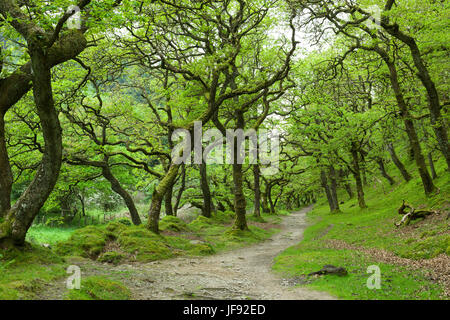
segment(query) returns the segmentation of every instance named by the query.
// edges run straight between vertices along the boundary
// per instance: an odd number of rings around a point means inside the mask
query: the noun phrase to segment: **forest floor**
[[[331,295],[305,288],[288,286],[286,280],[272,271],[272,265],[275,257],[287,248],[301,241],[306,226],[306,214],[313,208],[309,207],[284,217],[279,227],[281,231],[265,241],[254,245],[204,257],[184,257],[147,263],[133,263],[114,266],[86,260],[69,261],[81,268],[82,277],[100,276],[119,281],[125,285],[130,291],[132,299],[170,300],[177,299],[199,300],[204,299],[283,299],[287,300],[318,299],[335,299]],[[66,292],[65,278],[46,287],[40,299],[63,299]]]
[[[356,197],[349,200],[347,195],[341,192],[339,195],[342,200],[339,213],[331,213],[326,199],[321,199],[307,216],[308,227],[305,231],[302,241],[286,250],[275,258],[273,269],[291,281],[292,285],[299,285],[315,290],[326,291],[340,299],[373,300],[399,299],[408,300],[450,299],[450,176],[446,171],[446,165],[439,162],[438,178],[433,181],[440,191],[429,197],[425,197],[420,178],[416,176],[408,183],[403,182],[400,176],[395,176],[396,184],[392,186],[386,181],[373,181],[365,186],[365,197],[368,208],[360,209]],[[402,217],[397,212],[404,199],[416,208],[437,210],[440,214],[413,221],[409,225],[396,228],[394,224],[399,222]],[[341,277],[332,275],[313,279],[304,275],[319,270],[325,263],[346,268],[349,276]],[[370,289],[367,284],[372,274],[368,270],[372,267],[379,267],[381,284],[380,289]],[[409,171],[417,175],[412,163]],[[390,172],[396,174],[395,168],[389,168]]]

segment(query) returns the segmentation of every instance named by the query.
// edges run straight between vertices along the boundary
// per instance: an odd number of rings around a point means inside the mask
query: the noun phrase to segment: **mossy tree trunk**
[[[11,195],[13,180],[13,178],[9,160],[6,145],[4,113],[0,113],[0,218],[5,217],[7,213],[11,207]]]
[[[262,200],[261,204],[263,213],[270,213],[270,209],[268,203],[268,199],[267,192],[263,192],[262,194],[261,192]]]
[[[16,245],[24,245],[26,234],[33,221],[46,201],[54,187],[58,178],[62,162],[62,132],[58,117],[58,113],[55,108],[53,99],[50,68],[44,47],[46,45],[35,39],[37,35],[33,34],[28,40],[28,48],[31,58],[33,71],[33,96],[39,118],[45,144],[42,160],[33,180],[26,190],[12,208],[7,212],[5,221],[0,230],[0,242],[12,242]]]
[[[428,153],[428,158],[430,169],[432,176],[433,179],[436,179],[437,178],[437,174],[435,168],[433,158],[433,156],[431,152]]]
[[[379,53],[389,68],[391,84],[396,96],[397,104],[401,112],[402,117],[404,121],[405,127],[411,147],[414,151],[414,157],[422,182],[426,195],[429,195],[436,190],[431,177],[427,169],[417,133],[413,121],[402,92],[399,81],[396,66],[385,51],[378,47],[375,48],[376,52]]]
[[[200,177],[200,181],[203,199],[202,214],[204,216],[208,218],[212,217],[212,209],[213,205],[212,204],[211,193],[208,181],[207,170],[207,166],[205,162],[204,161],[199,165]]]
[[[174,207],[174,215],[177,216],[178,211],[182,197],[186,187],[186,167],[183,163],[182,167],[181,178],[181,185],[177,195],[176,201]]]
[[[333,198],[330,187],[329,186],[327,176],[325,170],[321,170],[320,174],[321,184],[322,188],[323,188],[326,195],[330,210],[330,212],[334,212],[336,210],[335,203],[333,199]]]
[[[408,46],[414,64],[417,70],[417,75],[426,91],[428,102],[428,106],[430,113],[430,119],[431,125],[435,133],[438,144],[447,164],[447,170],[450,171],[450,146],[448,142],[447,124],[446,120],[442,115],[439,95],[436,86],[431,77],[428,68],[423,60],[423,56],[415,39],[401,31],[399,26],[397,24],[391,25],[389,23],[389,18],[383,18],[381,22],[382,27],[392,36],[399,40]],[[435,189],[434,185],[428,181],[424,181],[426,192],[428,194],[432,193]],[[423,168],[421,168],[421,177],[427,179],[425,172],[423,172]],[[420,155],[415,155],[416,162],[420,161]],[[418,153],[417,146],[413,145],[414,152]],[[389,7],[384,8],[389,11]]]
[[[244,193],[243,186],[243,181],[244,176],[242,172],[242,164],[235,163],[233,166],[233,173],[234,195],[234,211],[236,215],[236,219],[234,223],[234,228],[241,230],[248,230],[246,212],[247,204]]]
[[[337,192],[337,177],[335,169],[333,165],[330,165],[329,169],[330,183],[330,188],[332,199],[334,203],[334,210],[335,212],[339,212],[340,210],[338,197]]]
[[[390,184],[390,185],[394,185],[395,184],[395,180],[388,174],[385,168],[384,162],[382,158],[378,158],[377,161],[379,168],[380,171],[382,175]]]
[[[353,199],[354,196],[353,191],[349,182],[348,173],[349,172],[342,169],[340,169],[339,172],[339,176],[340,180],[344,186],[345,189],[349,197],[349,199]]]
[[[238,144],[238,139],[235,135],[234,139],[234,143],[233,147],[234,151],[232,168],[233,174],[234,196],[234,206],[236,218],[235,223],[233,227],[239,230],[248,230],[246,218],[246,202],[245,195],[243,189],[243,166],[241,163],[241,148],[244,148],[244,146]],[[245,122],[244,121],[244,115],[242,110],[237,109],[235,113],[236,114],[237,128],[243,130]]]
[[[155,189],[152,195],[152,198],[147,227],[149,230],[159,235],[159,222],[162,204],[165,195],[168,189],[174,182],[177,176],[180,164],[176,164],[172,163],[168,171],[164,177]]]
[[[350,184],[347,181],[344,185],[344,187],[349,197],[349,199],[353,199],[354,196],[353,191]]]
[[[51,36],[23,12],[16,1],[2,0],[0,4],[0,12],[3,17],[12,18],[9,22],[26,41],[31,60],[18,68],[8,76],[0,81],[0,115],[1,119],[0,132],[0,177],[2,181],[0,185],[0,215],[4,216],[4,221],[0,226],[0,243],[5,244],[23,245],[27,231],[47,199],[54,187],[58,178],[62,160],[62,142],[61,129],[57,112],[54,105],[51,81],[51,67],[74,58],[86,48],[87,42],[82,32],[78,30],[73,30],[60,34],[60,30],[54,30],[53,36]],[[43,155],[39,166],[32,181],[13,207],[7,203],[10,196],[11,184],[10,164],[8,159],[4,136],[4,117],[7,111],[11,108],[33,87],[33,96],[44,141]],[[78,5],[82,9],[90,3],[90,1],[84,1]]]
[[[258,166],[257,164],[253,166],[254,184],[254,211],[253,213],[255,217],[261,217],[261,198],[260,177],[260,171],[259,164]]]
[[[172,201],[173,195],[173,185],[170,185],[166,193],[164,201],[165,203],[165,212],[167,216],[172,216],[176,215],[174,213]]]
[[[403,163],[401,162],[396,153],[394,147],[390,142],[388,145],[387,143],[387,148],[393,162],[400,172],[403,178],[406,182],[409,182],[412,178],[411,176],[406,169]]]
[[[272,193],[272,186],[269,186],[268,191],[268,201],[270,210],[270,214],[276,214],[275,204],[273,200]]]
[[[80,192],[79,194],[78,192],[78,197],[80,201],[81,207],[82,207],[81,214],[83,217],[86,216],[86,208],[85,199],[84,195]]]
[[[356,183],[356,188],[358,197],[358,201],[359,207],[363,209],[368,207],[367,206],[365,201],[365,197],[364,193],[362,180],[361,175],[360,164],[358,155],[359,155],[357,148],[355,143],[352,143],[351,154],[352,156],[353,172]]]
[[[243,179],[242,164],[236,163],[232,165],[233,169],[234,194],[234,205],[235,213],[236,217],[234,227],[240,230],[246,230],[248,229],[246,217],[246,201],[245,196],[243,190]]]
[[[134,201],[129,193],[122,187],[120,183],[115,177],[112,173],[110,168],[108,164],[108,160],[109,159],[105,158],[105,164],[102,168],[102,175],[110,182],[112,190],[118,194],[124,201],[129,211],[131,219],[134,225],[139,225],[142,223],[137,209],[135,205]]]
[[[270,213],[270,209],[268,203],[268,197],[267,193],[268,187],[268,182],[263,178],[262,177],[262,181],[264,185],[264,192],[261,187],[261,197],[262,201],[261,202],[262,212],[266,214]]]

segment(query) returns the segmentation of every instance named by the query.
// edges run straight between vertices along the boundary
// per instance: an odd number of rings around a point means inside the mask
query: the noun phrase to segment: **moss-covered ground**
[[[450,222],[447,218],[450,195],[450,186],[449,175],[441,164],[438,178],[434,183],[440,188],[440,192],[428,198],[424,194],[420,181],[417,177],[408,183],[398,183],[393,187],[386,184],[374,183],[366,186],[366,201],[369,207],[363,210],[359,209],[356,198],[341,204],[341,213],[330,213],[327,204],[323,199],[308,216],[311,225],[305,232],[303,241],[297,245],[288,249],[278,256],[273,268],[287,277],[302,279],[301,283],[312,288],[329,292],[339,298],[352,299],[449,299],[443,295],[444,287],[439,281],[431,281],[429,275],[433,268],[433,258],[445,262],[445,255],[450,255]],[[430,208],[442,211],[441,215],[415,221],[409,226],[395,227],[394,222],[401,221],[401,216],[396,212],[404,199],[417,208]],[[348,277],[328,276],[316,278],[304,277],[311,272],[317,271],[327,264],[345,267],[349,272]],[[378,265],[381,271],[381,289],[375,290],[369,289],[366,284],[371,274],[367,274],[367,268],[372,265]],[[445,276],[441,270],[434,270],[437,275],[435,280]],[[445,267],[437,261],[436,267]],[[346,195],[341,194],[341,199],[345,199]],[[417,264],[426,266],[417,268]],[[395,180],[400,181],[398,175]],[[392,173],[396,172],[391,168]]]
[[[277,231],[275,227],[280,217],[267,215],[257,222],[252,222],[253,218],[249,219],[250,230],[244,232],[232,230],[234,216],[232,212],[219,212],[209,219],[200,216],[188,225],[177,217],[164,217],[160,224],[161,234],[157,235],[149,231],[143,226],[134,226],[128,219],[122,219],[103,225],[90,226],[79,229],[64,229],[40,226],[33,228],[26,240],[32,242],[22,249],[0,250],[0,299],[37,299],[48,283],[67,276],[66,269],[69,263],[78,257],[104,263],[116,264],[135,262],[148,262],[182,256],[201,256],[213,254],[219,251],[228,250],[258,242],[268,238]],[[85,278],[82,283],[82,289],[68,291],[66,299],[126,299],[128,296],[122,285],[115,279],[108,279],[100,277]],[[42,247],[42,244],[49,244],[51,249]]]
[[[44,289],[46,284],[65,275],[66,270],[64,260],[49,249],[43,248],[39,246],[27,244],[24,248],[16,249],[0,250],[0,299],[17,300],[38,298],[40,291]]]
[[[130,290],[121,283],[121,282],[104,277],[96,276],[91,276],[81,280],[81,286],[80,290],[69,290],[67,293],[65,298],[68,300],[128,300],[131,298],[131,294]]]

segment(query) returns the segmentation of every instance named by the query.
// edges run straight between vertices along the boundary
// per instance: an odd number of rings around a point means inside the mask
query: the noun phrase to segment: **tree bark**
[[[437,178],[437,174],[435,168],[432,154],[430,151],[428,154],[428,158],[431,172],[432,176],[432,179],[436,179]]]
[[[263,213],[267,213],[266,214],[270,213],[270,209],[268,203],[267,188],[266,186],[266,191],[261,193],[262,198],[262,202],[261,204]]]
[[[350,184],[348,181],[348,173],[341,169],[339,172],[340,179],[344,179],[343,180],[344,187],[349,196],[349,199],[353,199],[354,195]]]
[[[209,218],[212,216],[211,209],[212,211],[212,202],[210,189],[208,181],[207,170],[207,166],[205,162],[203,161],[199,166],[201,187],[203,198],[202,216]]]
[[[108,180],[111,185],[112,190],[118,194],[124,201],[129,211],[131,219],[134,225],[139,225],[142,223],[137,209],[135,205],[134,201],[129,193],[122,187],[120,183],[111,172],[110,168],[107,163],[108,162],[106,158],[105,164],[102,168],[102,175]]]
[[[164,198],[165,204],[165,210],[166,216],[174,216],[174,212],[172,203],[173,193],[173,185],[171,185],[168,189],[165,195],[165,200]]]
[[[178,164],[172,164],[167,172],[164,177],[155,189],[153,193],[147,226],[149,230],[159,235],[159,222],[162,204],[165,195],[168,189],[174,182],[177,176],[180,165]]]
[[[243,190],[243,180],[242,165],[236,163],[232,165],[233,169],[234,193],[235,200],[234,201],[234,205],[236,217],[235,224],[235,228],[241,230],[247,230],[248,228],[246,218],[246,201],[245,196]]]
[[[365,202],[363,186],[362,181],[360,168],[358,156],[358,151],[355,145],[355,143],[352,143],[351,154],[352,154],[353,170],[354,177],[356,181],[356,187],[358,198],[359,207],[362,209],[367,208],[367,206]]]
[[[321,170],[320,175],[322,188],[324,189],[329,205],[330,209],[330,212],[334,212],[336,209],[331,190],[328,184],[328,181],[326,173],[324,170]]]
[[[353,191],[350,184],[346,182],[344,185],[344,187],[349,197],[349,199],[353,199],[354,196]]]
[[[269,187],[268,195],[268,199],[270,210],[270,214],[276,214],[275,206],[272,196],[272,187]]]
[[[337,192],[337,177],[336,172],[334,166],[331,165],[329,168],[330,176],[330,188],[332,199],[334,203],[334,210],[335,212],[340,211],[339,202]]]
[[[234,137],[234,153],[232,169],[233,171],[234,193],[234,205],[236,217],[234,228],[241,230],[248,230],[246,218],[246,201],[243,189],[243,179],[242,164],[238,164],[242,146],[238,145],[238,141],[237,137]],[[244,130],[244,115],[242,110],[238,109],[236,112],[236,116],[237,122],[236,129]]]
[[[26,234],[36,216],[46,201],[54,187],[58,178],[62,162],[62,134],[57,112],[54,106],[52,91],[50,67],[42,44],[34,40],[28,43],[28,46],[31,58],[33,71],[33,95],[40,122],[45,144],[42,160],[33,180],[27,189],[7,214],[5,221],[0,227],[0,242],[11,243],[18,245],[24,245]]]
[[[385,166],[383,161],[384,160],[380,158],[376,160],[379,166],[379,169],[382,175],[385,179],[387,179],[391,186],[395,184],[395,180],[388,174],[385,168]]]
[[[410,145],[409,152],[409,157],[410,161],[414,161],[415,159],[415,152],[413,147],[411,146]]]
[[[408,172],[403,164],[398,157],[392,144],[388,144],[387,147],[389,153],[393,162],[396,166],[400,172],[405,181],[408,182],[412,179],[411,175]]]
[[[79,193],[78,192],[78,197],[80,201],[82,208],[81,212],[81,216],[86,216],[86,212],[85,199],[83,194]]]
[[[403,119],[410,144],[414,152],[415,161],[420,175],[425,192],[427,196],[434,192],[436,188],[433,183],[431,176],[429,175],[423,155],[418,136],[416,131],[408,108],[403,95],[399,82],[397,70],[393,61],[391,60],[386,52],[378,47],[374,48],[388,66],[390,74],[390,79],[396,98],[398,106],[401,112],[401,115]]]
[[[186,167],[183,163],[182,167],[182,171],[181,175],[182,177],[180,189],[177,195],[177,196],[174,208],[174,214],[176,217],[178,212],[180,201],[181,203],[182,196],[185,190],[186,186]]]
[[[260,170],[259,165],[254,165],[253,169],[254,181],[254,190],[255,188],[254,195],[254,216],[257,217],[261,217],[261,199],[260,178]]]
[[[23,97],[32,87],[32,62],[30,61],[25,64],[0,82],[0,112],[5,113]],[[47,64],[50,68],[69,60],[79,55],[86,48],[87,44],[85,36],[77,30],[71,30],[60,35],[60,39],[48,50]]]
[[[5,133],[5,127],[4,114],[0,112],[0,218],[5,217],[7,213],[11,208],[11,196],[13,180],[13,177],[8,156]]]
[[[448,143],[448,138],[446,121],[444,117],[442,117],[439,96],[435,85],[424,62],[418,46],[414,38],[400,31],[399,26],[395,25],[390,26],[384,21],[382,21],[382,26],[389,34],[403,42],[409,47],[414,64],[418,72],[417,74],[427,93],[428,105],[430,112],[430,120],[442,153],[446,159],[447,165],[447,170],[450,171],[450,147]],[[430,184],[426,188],[429,194],[434,187]],[[416,147],[413,147],[415,153],[417,152]]]

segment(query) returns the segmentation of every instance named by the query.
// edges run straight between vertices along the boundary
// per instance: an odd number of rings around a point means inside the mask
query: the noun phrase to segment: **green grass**
[[[248,216],[249,231],[241,231],[233,230],[232,225],[234,221],[234,213],[226,211],[228,212],[219,212],[210,219],[200,216],[188,225],[188,228],[198,237],[202,238],[213,246],[216,252],[226,251],[253,244],[269,238],[279,230],[275,228],[271,228],[268,230],[252,225],[252,222],[256,221],[261,223],[261,219],[256,219],[252,216]],[[281,220],[281,218],[271,215],[262,215],[262,221],[269,222],[273,224],[278,224]]]
[[[47,244],[54,245],[59,242],[68,240],[74,231],[78,229],[74,227],[68,228],[61,228],[51,227],[40,225],[31,227],[27,234],[26,241],[36,244]]]
[[[413,272],[403,267],[377,262],[354,250],[340,250],[324,248],[319,244],[305,242],[297,246],[292,247],[285,251],[275,259],[274,270],[281,273],[286,277],[296,277],[320,270],[326,264],[345,267],[350,275],[343,277],[331,275],[308,279],[307,280],[312,282],[305,286],[321,291],[326,291],[335,296],[342,299],[369,300],[375,299],[390,300],[419,299],[441,299],[442,287],[428,281],[421,271],[417,270]],[[372,265],[377,265],[381,271],[381,290],[372,290],[367,287],[367,281],[372,274],[367,273],[367,268]]]
[[[134,226],[124,220],[112,222],[105,226],[90,226],[77,230],[65,241],[58,242],[55,247],[55,252],[62,256],[78,256],[115,264],[125,261],[144,262],[167,259],[178,256],[200,256],[209,255],[219,251],[228,250],[259,242],[268,238],[278,230],[273,228],[268,230],[250,224],[249,231],[236,231],[232,229],[233,214],[229,212],[219,213],[210,219],[201,216],[189,224],[175,217],[164,217],[161,222],[161,230],[170,233],[157,235],[149,231],[143,226]],[[277,218],[271,217],[265,217],[269,221],[275,222]],[[111,252],[110,247],[116,248]]]
[[[116,280],[112,280],[105,277],[96,276],[92,276],[81,280],[81,289],[78,289],[69,290],[66,295],[66,300],[127,300],[131,299],[131,291],[120,282]]]
[[[450,191],[449,177],[442,165],[435,183],[440,189],[440,193],[429,198],[425,197],[420,181],[417,177],[408,183],[402,183],[392,187],[388,185],[368,185],[365,190],[368,209],[361,210],[358,206],[355,198],[340,206],[342,213],[331,214],[327,204],[322,200],[308,216],[311,225],[305,232],[303,242],[286,250],[275,259],[274,270],[291,277],[304,275],[319,270],[326,264],[346,267],[350,273],[347,277],[326,276],[312,281],[308,286],[320,290],[328,291],[340,298],[349,299],[440,299],[443,288],[425,279],[422,270],[413,270],[379,262],[358,251],[345,248],[335,250],[329,240],[338,240],[355,247],[383,249],[393,253],[397,256],[412,259],[428,259],[443,254],[449,255],[450,237],[449,221],[444,218],[413,221],[412,226],[396,228],[393,222],[398,222],[402,217],[396,212],[404,199],[416,207],[422,206],[435,209],[448,208]],[[365,284],[370,275],[365,272],[370,265],[379,265],[382,272],[382,290],[369,290]],[[346,196],[341,195],[341,200]]]
[[[39,297],[39,292],[44,288],[46,284],[65,275],[65,264],[63,259],[56,255],[51,250],[36,246],[28,245],[21,249],[16,249],[0,250],[0,300],[22,300],[35,299]]]
[[[272,228],[268,230],[252,225],[252,218],[249,219],[250,231],[236,231],[232,229],[234,214],[230,212],[220,212],[211,219],[200,217],[189,225],[175,217],[164,217],[161,223],[161,229],[166,232],[162,235],[153,234],[143,226],[134,226],[128,219],[119,219],[104,225],[89,226],[84,228],[62,228],[43,226],[36,226],[31,229],[27,237],[28,245],[22,250],[0,250],[0,299],[38,299],[48,283],[66,276],[66,263],[63,257],[77,259],[81,257],[115,265],[125,262],[147,262],[181,256],[203,256],[213,254],[218,251],[229,250],[258,242],[268,238],[278,230]],[[72,290],[67,293],[66,299],[129,299],[127,292],[120,283],[108,279],[88,278],[82,282],[82,290]],[[273,224],[280,221],[280,217],[264,215],[263,221]],[[44,248],[40,244],[51,244],[52,250]]]

